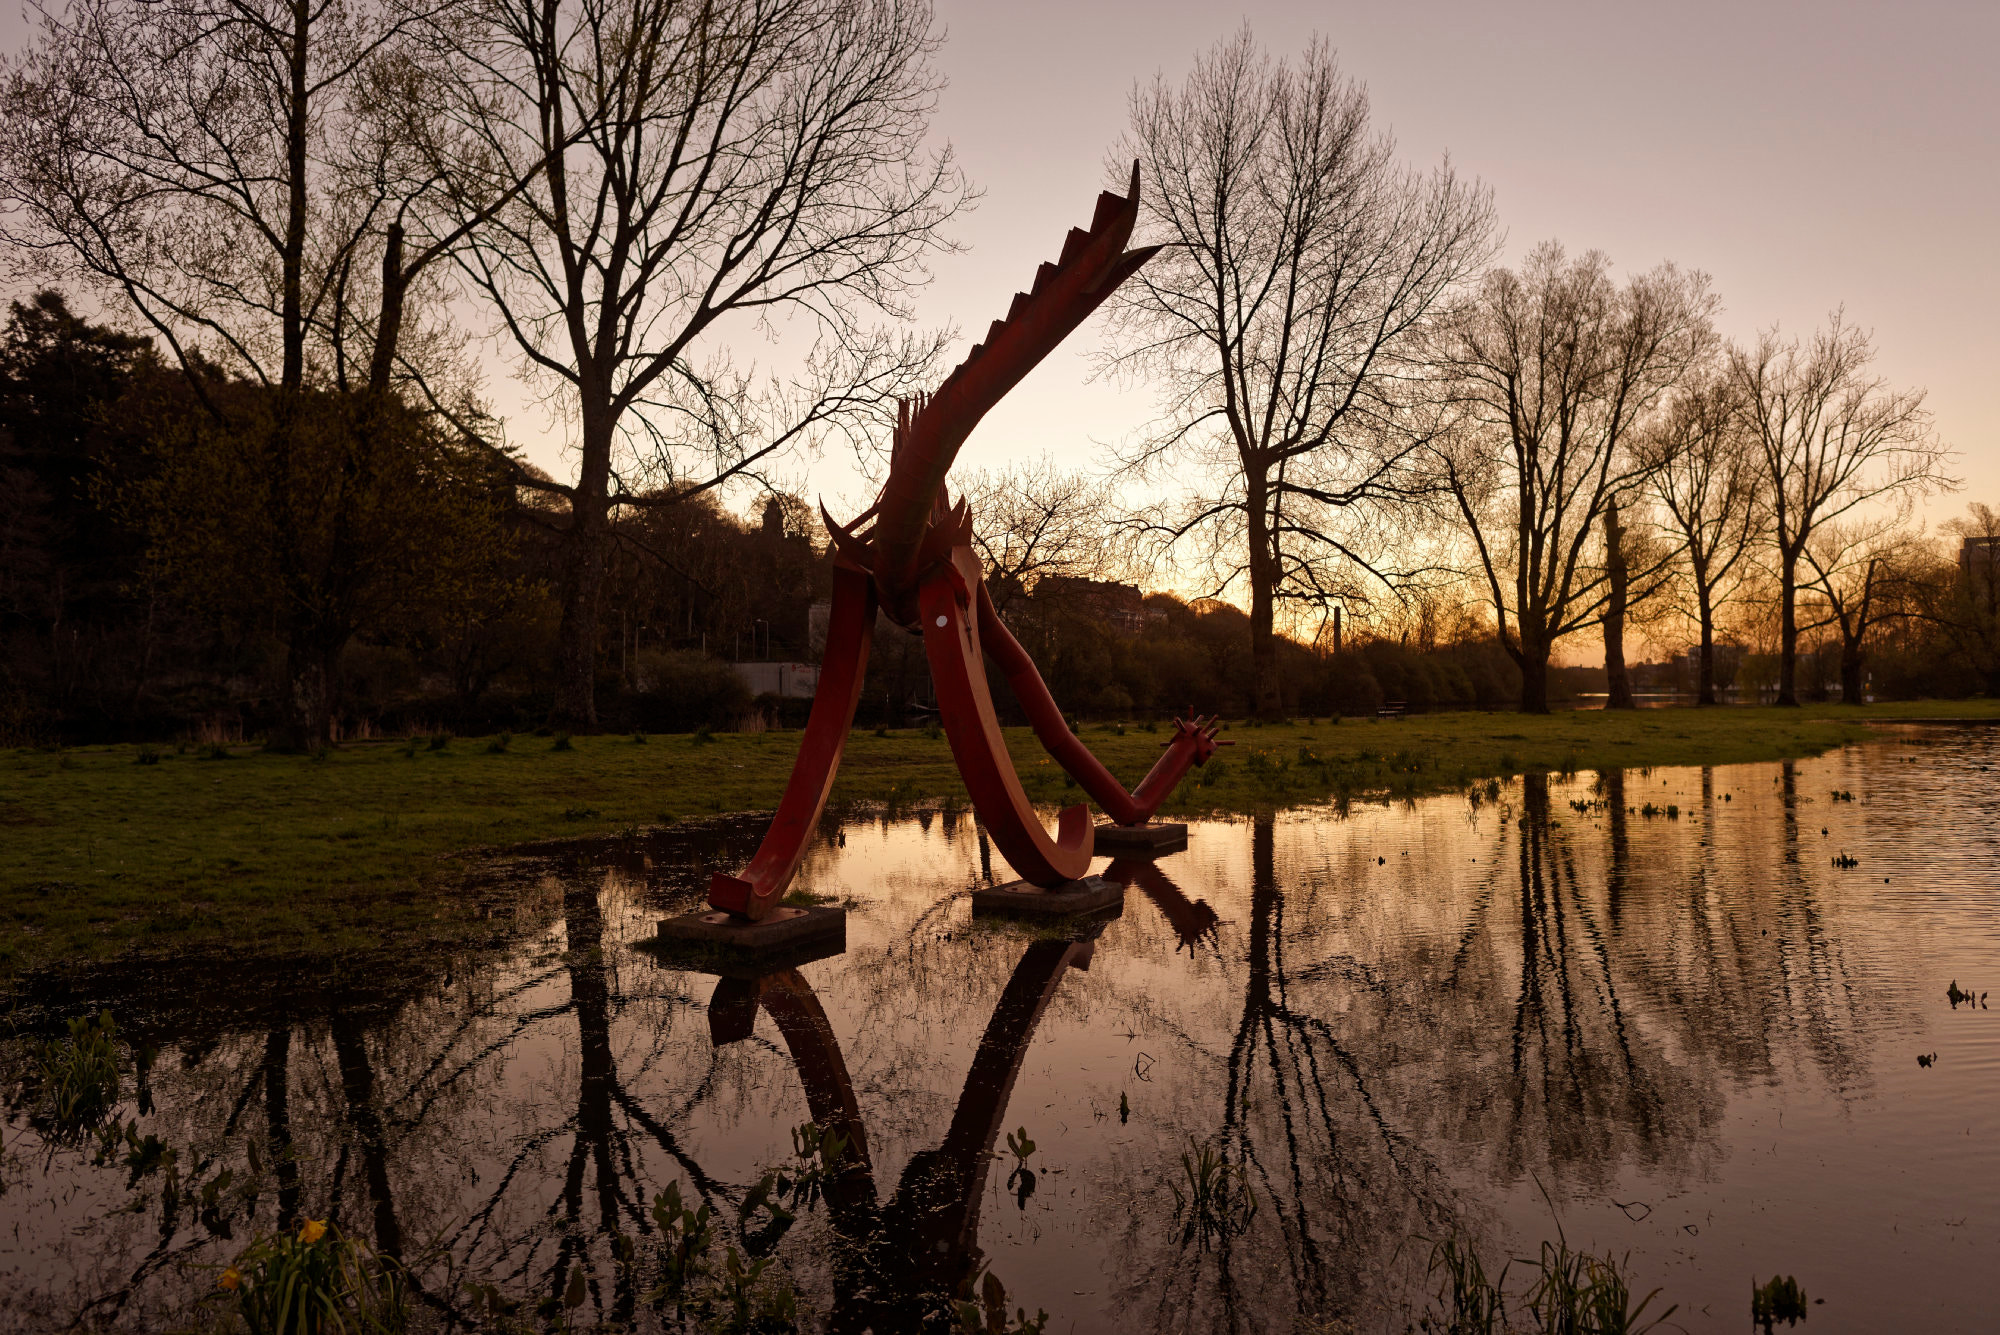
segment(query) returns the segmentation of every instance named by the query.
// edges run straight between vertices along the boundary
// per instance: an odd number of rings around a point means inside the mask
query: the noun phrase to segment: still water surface
[[[846,953],[753,981],[676,969],[645,948],[659,916],[693,907],[709,867],[734,867],[755,845],[754,823],[525,856],[488,948],[351,979],[198,963],[92,978],[16,1002],[26,1016],[112,1005],[125,1037],[158,1054],[120,1112],[176,1149],[184,1195],[40,1142],[23,1111],[9,1113],[0,1179],[0,1329],[163,1328],[256,1233],[325,1214],[422,1265],[434,1295],[474,1278],[528,1300],[561,1292],[579,1262],[590,1282],[571,1323],[653,1322],[611,1239],[649,1236],[648,1203],[669,1183],[715,1205],[729,1243],[751,1185],[793,1156],[792,1128],[813,1119],[848,1136],[844,1171],[774,1248],[812,1329],[918,1329],[926,1300],[986,1266],[1051,1331],[1402,1330],[1421,1308],[1426,1239],[1458,1232],[1496,1261],[1552,1238],[1624,1254],[1640,1292],[1659,1285],[1686,1330],[1744,1329],[1751,1278],[1791,1273],[1814,1299],[1810,1331],[1990,1330],[2000,1257],[2000,1013],[1946,995],[2000,986],[2000,730],[1927,728],[1795,764],[1533,777],[1437,799],[1194,825],[1187,852],[1109,868],[1129,888],[1121,917],[1063,935],[973,920],[968,891],[1005,874],[967,813],[830,819],[801,883],[849,907]],[[1188,1231],[1175,1194],[1203,1148],[1240,1167],[1257,1207],[1235,1237]],[[1035,1144],[1020,1175],[1005,1135],[1020,1128]]]

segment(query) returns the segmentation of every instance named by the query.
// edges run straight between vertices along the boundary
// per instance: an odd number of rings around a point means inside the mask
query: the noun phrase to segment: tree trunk
[[[1842,702],[1849,705],[1859,706],[1865,703],[1863,692],[1863,672],[1865,656],[1858,642],[1844,642],[1842,647],[1841,670]]]
[[[604,574],[605,507],[602,502],[578,496],[573,505],[572,522],[564,542],[561,619],[559,633],[558,684],[553,723],[577,731],[595,730],[597,720],[594,697],[598,631],[598,602]]]
[[[380,396],[388,391],[392,377],[407,295],[408,279],[403,270],[404,229],[401,223],[393,223],[388,230],[383,254],[381,305],[375,342],[372,352],[368,387],[372,395]]]
[[[1258,467],[1249,465],[1246,470],[1246,502],[1249,580],[1251,585],[1250,627],[1252,662],[1252,711],[1260,718],[1274,721],[1284,715],[1274,623],[1274,597],[1277,571],[1270,540],[1267,481]]]
[[[303,384],[305,331],[303,273],[307,229],[310,114],[309,39],[314,10],[308,0],[293,0],[291,7],[293,26],[287,86],[287,218],[281,258],[281,288],[282,388],[296,392]]]
[[[1779,690],[1775,703],[1779,706],[1797,707],[1799,702],[1796,690],[1797,656],[1796,593],[1797,554],[1787,551],[1781,554],[1780,587],[1781,616],[1780,641]]]
[[[1520,662],[1522,682],[1521,688],[1520,713],[1545,714],[1550,712],[1548,702],[1548,671],[1549,649],[1546,645],[1538,645],[1523,638]]]
[[[608,537],[610,457],[614,426],[607,409],[590,410],[590,385],[580,386],[585,402],[582,457],[571,505],[571,523],[564,537],[557,697],[553,722],[575,731],[596,730],[595,683],[599,622],[599,598],[605,574]]]
[[[1708,590],[1704,585],[1697,593],[1700,636],[1698,675],[1698,705],[1711,706],[1716,705],[1714,650],[1714,616]]]
[[[282,751],[311,751],[329,742],[339,655],[345,640],[327,646],[308,627],[293,631],[287,646],[283,709],[272,740],[275,749]]]
[[[1617,503],[1607,502],[1604,520],[1608,580],[1610,588],[1608,605],[1602,621],[1609,709],[1635,709],[1636,704],[1632,694],[1624,654],[1623,640],[1629,593],[1629,572],[1623,548],[1623,530],[1619,522]]]

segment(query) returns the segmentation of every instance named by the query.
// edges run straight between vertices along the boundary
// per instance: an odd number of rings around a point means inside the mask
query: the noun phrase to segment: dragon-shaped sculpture
[[[821,511],[834,544],[832,606],[816,696],[797,759],[772,825],[743,875],[714,874],[708,899],[713,907],[753,921],[770,916],[796,872],[827,802],[862,687],[878,610],[923,637],[942,719],[957,765],[991,841],[1025,881],[1050,888],[1085,876],[1094,850],[1094,827],[1086,805],[1064,809],[1052,838],[1040,824],[1012,766],[988,688],[984,658],[997,662],[1045,748],[1117,825],[1143,826],[1193,765],[1204,763],[1216,747],[1214,719],[1178,718],[1163,755],[1134,791],[1127,792],[1069,728],[1029,655],[1001,622],[985,586],[966,504],[950,502],[944,482],[957,453],[981,418],[1157,251],[1157,247],[1126,250],[1139,207],[1139,173],[1135,163],[1128,195],[1100,194],[1090,229],[1071,229],[1056,263],[1040,265],[1032,285],[932,395],[901,406],[887,479],[875,503],[847,526]]]

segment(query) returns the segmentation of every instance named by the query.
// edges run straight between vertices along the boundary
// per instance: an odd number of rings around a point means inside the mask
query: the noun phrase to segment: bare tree
[[[870,313],[897,315],[965,192],[948,152],[926,157],[922,144],[938,84],[929,63],[938,41],[925,0],[592,0],[564,7],[546,0],[481,0],[476,29],[453,55],[458,78],[433,124],[440,172],[470,233],[457,258],[524,365],[570,425],[578,457],[574,484],[522,475],[521,482],[565,502],[558,713],[574,726],[593,726],[599,595],[614,510],[670,504],[753,473],[759,462],[916,386],[940,341],[888,335],[868,326]],[[722,341],[798,330],[813,344],[786,385],[775,386],[734,365]],[[530,185],[495,203],[520,179]]]
[[[1140,473],[1199,468],[1199,498],[1153,522],[1151,531],[1171,545],[1201,534],[1217,559],[1218,594],[1242,576],[1248,584],[1256,708],[1266,716],[1282,712],[1275,634],[1275,604],[1287,598],[1321,604],[1343,591],[1341,568],[1388,581],[1403,573],[1362,540],[1351,513],[1403,500],[1420,487],[1413,465],[1424,438],[1405,391],[1420,336],[1449,292],[1491,258],[1494,219],[1488,190],[1458,177],[1447,161],[1426,174],[1400,164],[1389,136],[1370,127],[1367,90],[1341,74],[1332,47],[1317,40],[1295,65],[1263,54],[1247,28],[1201,57],[1184,87],[1156,83],[1133,91],[1131,132],[1115,156],[1120,167],[1135,156],[1148,183],[1144,225],[1166,248],[1116,298],[1117,365],[1154,379],[1165,396],[1164,420],[1125,462]]]
[[[1572,260],[1553,241],[1536,248],[1519,272],[1502,268],[1490,273],[1476,298],[1463,305],[1436,345],[1440,383],[1460,417],[1433,450],[1450,503],[1468,529],[1495,613],[1501,645],[1522,670],[1522,711],[1546,713],[1548,659],[1560,638],[1598,621],[1610,597],[1610,580],[1599,553],[1598,527],[1612,502],[1641,489],[1653,463],[1629,440],[1711,344],[1709,317],[1715,303],[1705,275],[1663,265],[1620,286],[1611,281],[1608,258],[1594,250]]]
[[[423,10],[363,0],[80,0],[59,10],[39,6],[40,37],[7,71],[0,148],[0,193],[8,208],[6,238],[123,298],[184,364],[195,358],[289,393],[332,373],[334,331],[355,329],[356,259],[380,234],[381,192],[356,191],[336,165],[357,143],[380,139],[361,85]]]
[[[1918,553],[1902,514],[1866,522],[1836,522],[1820,525],[1801,553],[1811,579],[1803,589],[1818,606],[1800,629],[1828,628],[1836,634],[1840,650],[1840,674],[1843,704],[1865,704],[1865,668],[1871,633],[1887,623],[1913,615]]]
[[[1659,505],[1679,552],[1681,586],[1690,597],[1699,637],[1698,704],[1715,705],[1715,634],[1718,609],[1740,588],[1750,551],[1762,537],[1766,513],[1759,500],[1756,449],[1729,378],[1719,373],[1703,375],[1676,397],[1638,447],[1651,458],[1651,498]]]
[[[974,521],[974,539],[987,572],[996,606],[1004,613],[1009,603],[1045,576],[1088,579],[1102,578],[1122,564],[1105,519],[1112,503],[1108,487],[1084,474],[1061,471],[1049,456],[999,471],[970,474],[960,490]]]
[[[1769,511],[1779,587],[1779,705],[1797,706],[1797,597],[1805,552],[1819,527],[1868,506],[1957,485],[1945,472],[1949,452],[1934,434],[1922,391],[1895,391],[1870,370],[1875,355],[1869,336],[1836,312],[1807,344],[1767,331],[1753,348],[1733,351],[1728,363],[1762,461],[1761,485]]]
[[[1964,515],[1943,525],[1946,534],[1959,540],[1958,550],[1946,556],[1931,579],[1926,580],[1922,612],[1924,619],[1942,630],[1955,650],[1982,679],[1987,695],[2000,697],[2000,508],[1974,502]]]

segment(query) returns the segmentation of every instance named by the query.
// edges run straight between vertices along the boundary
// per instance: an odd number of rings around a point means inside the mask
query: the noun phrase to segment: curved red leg
[[[718,872],[712,876],[708,902],[714,907],[754,920],[768,916],[791,882],[823,812],[853,720],[870,651],[877,604],[871,576],[836,563],[827,639],[814,703],[795,764],[774,819],[748,869],[739,877]]]
[[[1193,765],[1203,764],[1216,748],[1214,719],[1175,719],[1175,732],[1164,753],[1134,791],[1129,793],[1071,730],[1030,657],[1000,619],[983,582],[977,588],[979,621],[983,649],[999,664],[1042,745],[1118,825],[1144,825]]]
[[[925,577],[919,589],[919,606],[926,649],[941,715],[957,766],[992,841],[1015,871],[1034,885],[1050,887],[1081,878],[1089,868],[1095,835],[1087,806],[1076,805],[1061,812],[1057,837],[1051,841],[1022,790],[994,711],[986,678],[973,591],[980,587],[982,574],[978,559],[967,545],[953,546],[950,563]]]

